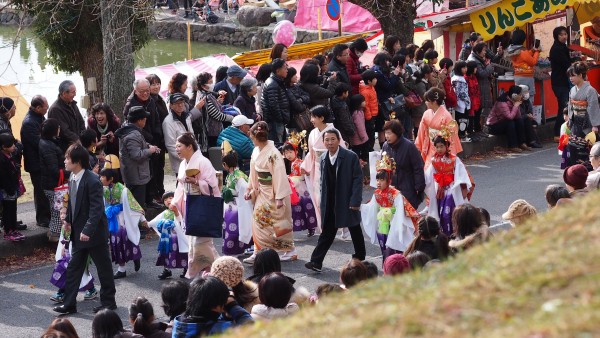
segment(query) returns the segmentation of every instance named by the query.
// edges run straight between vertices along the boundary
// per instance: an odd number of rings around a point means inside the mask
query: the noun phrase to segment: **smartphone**
[[[534,44],[534,48],[539,49],[540,47],[540,41],[539,39],[535,39]]]

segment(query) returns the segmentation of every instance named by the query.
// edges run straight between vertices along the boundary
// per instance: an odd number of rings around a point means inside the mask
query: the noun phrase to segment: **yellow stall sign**
[[[506,31],[510,31],[525,24],[539,19],[582,1],[574,0],[507,0],[471,13],[470,16],[474,30],[482,35],[485,42],[497,35],[501,35]]]

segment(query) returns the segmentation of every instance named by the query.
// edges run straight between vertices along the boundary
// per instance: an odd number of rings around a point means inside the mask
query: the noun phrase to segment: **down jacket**
[[[60,173],[60,169],[64,169],[64,154],[58,144],[57,140],[40,139],[39,144],[39,161],[41,168],[45,168],[41,172],[41,176],[42,188],[45,190],[52,190],[57,187]],[[68,172],[65,172],[65,180],[68,180]]]
[[[260,103],[264,121],[270,124],[273,123],[277,123],[288,124],[290,120],[290,103],[288,97],[287,91],[284,84],[283,79],[273,73],[265,82],[263,90],[261,94]]]

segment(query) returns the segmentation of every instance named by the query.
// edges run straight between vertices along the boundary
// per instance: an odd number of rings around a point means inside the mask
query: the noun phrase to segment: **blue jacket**
[[[250,159],[254,149],[254,145],[250,138],[240,130],[237,127],[229,126],[220,133],[217,140],[217,145],[220,147],[224,139],[228,140],[232,147],[238,154],[241,159]]]
[[[221,334],[231,327],[253,322],[251,315],[243,308],[235,303],[226,305],[226,310],[233,320],[226,320],[222,314],[217,320],[202,317],[186,318],[182,315],[175,317],[172,333],[172,338],[193,338]]]

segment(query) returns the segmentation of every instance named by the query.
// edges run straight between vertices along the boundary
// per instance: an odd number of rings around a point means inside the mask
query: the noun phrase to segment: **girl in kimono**
[[[428,198],[429,202],[427,214],[439,221],[442,230],[445,235],[449,237],[453,234],[452,215],[454,209],[458,206],[468,202],[474,188],[473,182],[461,160],[455,155],[450,152],[450,141],[451,135],[455,129],[455,122],[453,126],[443,126],[440,135],[436,136],[432,142],[436,150],[435,154],[431,160],[431,166],[425,171],[425,192]]]
[[[444,125],[448,125],[452,127],[452,132],[449,151],[451,154],[456,155],[462,151],[462,147],[457,132],[458,127],[456,123],[450,124],[454,120],[451,114],[448,112],[443,104],[445,95],[441,89],[437,88],[432,88],[425,93],[425,103],[428,109],[423,115],[415,142],[415,145],[420,152],[425,164],[423,169],[427,170],[431,164],[431,160],[436,152],[435,147],[431,141],[437,136]]]
[[[112,261],[118,264],[118,269],[113,278],[117,279],[126,277],[125,263],[133,260],[135,271],[139,271],[142,254],[139,245],[141,234],[140,236],[139,223],[147,225],[143,209],[126,187],[121,183],[115,183],[116,179],[116,169],[103,169],[100,173],[100,180],[104,187],[104,194],[105,212],[107,217],[110,236],[110,240]]]
[[[569,127],[570,127],[572,136],[584,138],[590,131],[598,132],[600,124],[600,110],[597,91],[586,81],[588,68],[584,62],[575,62],[567,71],[570,80],[574,86],[570,89],[568,108]]]
[[[303,140],[306,133],[304,131],[300,133],[292,132],[283,146],[283,152],[285,157],[290,163],[290,171],[289,178],[299,196],[299,203],[292,206],[293,231],[297,232],[299,231],[308,230],[308,237],[314,236],[317,225],[317,220],[314,207],[308,191],[304,177],[301,172],[301,168],[302,160],[298,158],[298,147]]]
[[[366,233],[370,238],[373,244],[378,243],[381,249],[383,262],[389,256],[393,254],[403,252],[408,246],[414,238],[415,228],[420,216],[415,209],[401,193],[400,191],[390,185],[391,179],[391,174],[395,169],[395,161],[384,152],[381,159],[377,161],[376,171],[377,188],[374,192],[373,197],[368,203],[361,206],[361,215],[363,227]]]
[[[70,253],[72,246],[70,240],[70,232],[66,232],[62,227],[55,255],[56,264],[50,279],[51,284],[52,284],[58,288],[57,293],[50,298],[54,302],[59,303],[63,302],[65,290],[67,268],[71,258]],[[92,300],[98,297],[98,292],[94,285],[94,280],[89,271],[89,260],[88,262],[88,266],[84,271],[80,285],[80,291],[86,291],[84,297],[85,300]],[[63,206],[60,211],[60,216],[61,222],[65,220],[67,209],[68,194],[65,194],[63,198]]]
[[[159,236],[158,250],[159,255],[155,266],[164,266],[163,272],[157,278],[163,280],[172,276],[172,271],[168,268],[182,268],[183,272],[179,278],[184,278],[187,271],[189,245],[184,231],[181,224],[181,216],[176,207],[175,210],[167,209],[156,216],[153,220],[149,222],[149,226],[156,231]],[[162,197],[163,204],[168,208],[171,204],[174,194],[173,192],[166,192]]]
[[[323,136],[326,130],[335,129],[333,123],[325,123],[329,118],[328,108],[319,104],[311,109],[311,122],[315,127],[310,133],[308,139],[308,152],[300,167],[301,175],[305,175],[305,182],[312,201],[312,205],[314,206],[317,223],[317,227],[319,234],[321,231],[321,219],[320,202],[321,198],[320,193],[321,189],[320,184],[321,179],[320,164],[320,158],[323,153],[328,152],[323,142]],[[341,139],[340,146],[346,148],[345,140]],[[350,237],[348,231],[346,237]]]
[[[248,185],[248,176],[238,168],[238,157],[236,152],[232,150],[229,143],[226,139],[223,143],[225,154],[222,159],[224,169],[229,172],[222,190],[222,195],[225,204],[224,213],[224,219],[223,242],[222,253],[225,255],[239,255],[244,253],[245,249],[249,248],[252,235],[252,227],[251,223],[252,213],[252,206],[250,202],[243,199],[245,193]]]
[[[291,188],[287,177],[283,158],[279,151],[274,145],[273,141],[268,140],[268,126],[266,122],[261,121],[252,126],[250,134],[252,140],[256,146],[252,155],[249,182],[247,190],[244,196],[245,199],[254,201],[254,209],[252,221],[252,230],[255,250],[251,257],[244,259],[244,263],[253,264],[256,257],[256,253],[264,248],[269,248],[278,252],[281,261],[289,261],[298,259],[294,244],[292,229],[292,214],[290,198]]]

